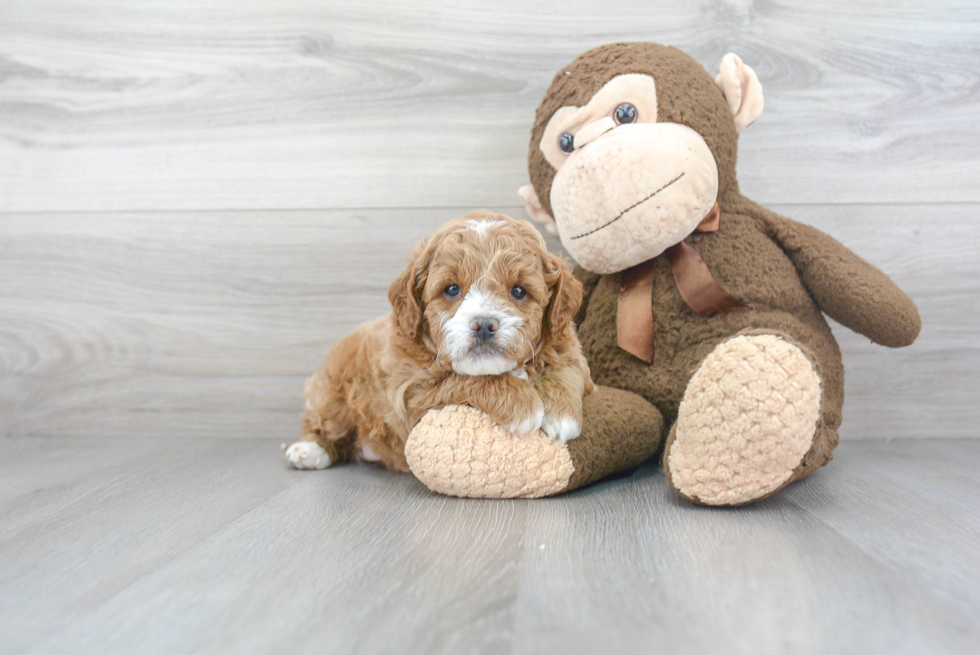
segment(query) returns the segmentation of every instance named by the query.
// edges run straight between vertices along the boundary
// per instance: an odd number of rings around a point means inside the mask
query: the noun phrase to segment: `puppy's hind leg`
[[[295,469],[323,469],[351,458],[355,436],[354,425],[343,397],[336,389],[332,389],[328,379],[324,379],[319,372],[308,380],[306,386],[306,406],[302,417],[303,435],[299,441],[289,445],[283,444],[286,459]]]

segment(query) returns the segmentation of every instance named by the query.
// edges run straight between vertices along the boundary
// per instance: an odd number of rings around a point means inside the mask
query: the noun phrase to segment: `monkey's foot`
[[[770,495],[790,483],[813,442],[820,412],[821,382],[810,360],[797,346],[774,335],[742,335],[721,343],[703,361],[687,386],[665,449],[663,467],[671,487],[687,499],[704,505],[740,505]]]
[[[413,474],[430,489],[445,495],[476,498],[535,498],[557,494],[566,489],[574,469],[567,445],[538,431],[530,434],[514,434],[493,422],[485,413],[467,406],[454,405],[427,412],[410,434],[406,447],[406,457]]]
[[[410,468],[419,480],[434,491],[449,495],[480,498],[534,498],[559,494],[594,482],[608,475],[637,466],[654,455],[661,443],[663,418],[656,408],[639,396],[621,390],[598,386],[583,399],[583,422],[580,436],[563,443],[541,431],[517,436],[497,425],[484,413],[466,406],[452,406],[428,412],[410,434],[406,446],[406,455]]]

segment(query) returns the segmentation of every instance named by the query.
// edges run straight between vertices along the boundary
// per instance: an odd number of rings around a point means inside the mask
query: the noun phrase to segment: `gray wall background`
[[[385,291],[412,245],[447,219],[482,206],[523,218],[515,190],[527,181],[526,150],[533,112],[556,70],[587,48],[613,41],[650,40],[679,46],[715,72],[724,53],[734,50],[757,71],[765,89],[766,113],[740,137],[739,176],[743,192],[764,205],[827,231],[891,275],[919,304],[925,327],[915,346],[893,352],[835,325],[848,373],[843,438],[977,437],[980,325],[980,4],[962,1],[696,2],[494,2],[274,0],[140,1],[0,0],[0,435],[291,438],[297,435],[303,382],[335,340],[363,321],[388,311]]]

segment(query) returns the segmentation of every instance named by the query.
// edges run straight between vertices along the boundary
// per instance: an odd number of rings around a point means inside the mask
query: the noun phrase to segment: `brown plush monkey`
[[[476,412],[454,407],[427,416],[409,439],[409,460],[416,475],[432,489],[456,495],[533,497],[566,491],[640,462],[655,453],[666,435],[662,464],[670,486],[687,499],[707,505],[737,505],[763,498],[829,462],[838,439],[844,388],[841,355],[823,314],[890,348],[912,344],[921,326],[916,306],[882,273],[824,233],[768,211],[740,194],[736,178],[737,134],[762,114],[764,96],[756,74],[732,53],[724,58],[717,79],[679,49],[648,43],[607,45],[585,53],[557,74],[537,111],[529,152],[530,185],[519,191],[533,217],[556,235],[581,267],[575,272],[587,289],[579,318],[579,336],[596,382],[607,386],[586,399],[583,435],[565,445],[539,438],[513,439]]]

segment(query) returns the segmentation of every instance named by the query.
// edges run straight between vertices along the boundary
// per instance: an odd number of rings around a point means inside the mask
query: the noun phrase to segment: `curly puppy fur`
[[[413,251],[409,265],[388,289],[394,312],[364,325],[337,343],[318,372],[307,383],[302,439],[287,450],[287,459],[298,468],[321,468],[346,460],[377,462],[389,469],[409,471],[404,451],[408,434],[427,411],[451,405],[467,405],[477,408],[514,433],[529,433],[541,429],[549,436],[565,443],[581,432],[583,396],[594,389],[572,322],[582,300],[582,287],[563,258],[549,253],[540,234],[529,223],[489,212],[475,212],[446,224]],[[311,441],[323,448],[326,457],[317,459],[305,453]]]

